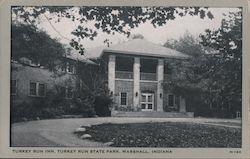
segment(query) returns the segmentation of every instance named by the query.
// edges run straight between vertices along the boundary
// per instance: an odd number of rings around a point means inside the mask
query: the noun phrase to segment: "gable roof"
[[[100,58],[104,53],[109,52],[119,54],[141,55],[146,56],[156,57],[175,58],[187,58],[191,57],[187,55],[178,51],[156,44],[155,44],[144,39],[133,39],[123,43],[119,44],[108,47],[100,47],[88,49],[87,48],[85,54],[87,58]]]

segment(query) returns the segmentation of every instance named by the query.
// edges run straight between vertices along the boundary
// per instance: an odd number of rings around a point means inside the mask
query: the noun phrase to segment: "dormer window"
[[[30,65],[33,66],[40,66],[40,62],[38,61],[30,60]]]
[[[20,58],[19,61],[23,64],[30,65],[28,66],[40,67],[40,63],[41,62],[37,61],[24,57]]]
[[[68,62],[67,65],[67,72],[71,73],[75,73],[75,66],[71,63],[73,62]]]
[[[73,62],[66,62],[66,65],[63,65],[61,69],[64,73],[65,72],[73,74],[76,72],[75,69],[76,71],[75,66]]]

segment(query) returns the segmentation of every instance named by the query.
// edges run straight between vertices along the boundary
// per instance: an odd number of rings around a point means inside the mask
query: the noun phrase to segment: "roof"
[[[155,44],[144,39],[133,39],[126,42],[108,47],[101,47],[86,49],[85,56],[86,54],[86,58],[94,59],[95,58],[100,58],[104,53],[108,52],[120,54],[140,55],[147,56],[159,57],[172,58],[189,58],[189,56],[185,54],[175,50],[162,46],[158,44]]]
[[[82,63],[93,64],[97,64],[91,60],[87,58],[83,55],[82,56],[79,52],[73,51],[69,52],[71,53],[66,54],[66,58],[74,60],[84,62]]]

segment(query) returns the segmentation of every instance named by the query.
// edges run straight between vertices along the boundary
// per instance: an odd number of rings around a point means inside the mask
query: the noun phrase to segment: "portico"
[[[167,88],[164,88],[164,82],[168,81],[173,74],[178,74],[175,69],[169,68],[169,61],[176,60],[188,59],[189,56],[177,51],[147,41],[143,39],[134,39],[126,42],[105,48],[101,52],[97,49],[90,53],[98,55],[99,58],[103,58],[107,63],[108,87],[113,100],[112,111],[122,113],[123,116],[129,116],[133,114],[136,116],[143,116],[146,114],[154,114],[156,117],[158,112],[160,116],[166,117],[166,114],[172,113],[172,116],[181,117],[188,116],[193,117],[192,113],[188,115],[185,98],[176,94],[171,90]]]
[[[129,108],[125,111],[151,111],[164,112],[164,98],[168,98],[167,94],[164,95],[163,85],[164,75],[164,58],[151,58],[140,56],[127,56],[116,54],[110,54],[108,57],[108,83],[111,94],[113,97],[116,106],[119,110],[119,107],[124,109]],[[124,60],[130,60],[131,66],[124,65],[129,68],[125,69],[122,69],[117,62],[121,61],[124,56]],[[186,107],[184,99],[180,97],[180,104],[178,110],[182,112],[186,112]],[[151,69],[147,69],[148,66]],[[129,91],[128,89],[133,89]],[[119,85],[119,87],[115,85]]]

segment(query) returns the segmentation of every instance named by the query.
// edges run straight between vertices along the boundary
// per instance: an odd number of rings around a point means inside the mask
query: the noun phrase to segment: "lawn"
[[[166,147],[187,148],[198,147],[202,148],[209,147],[213,148],[214,147],[220,148],[226,147],[237,148],[241,147],[241,129],[223,127],[219,126],[214,126],[194,123],[166,122],[164,123],[141,123],[119,124],[107,124],[95,125],[90,127],[85,130],[87,131],[83,133],[79,133],[76,135],[89,134],[92,136],[90,140],[106,143],[107,142],[114,142],[111,146],[118,147]]]

